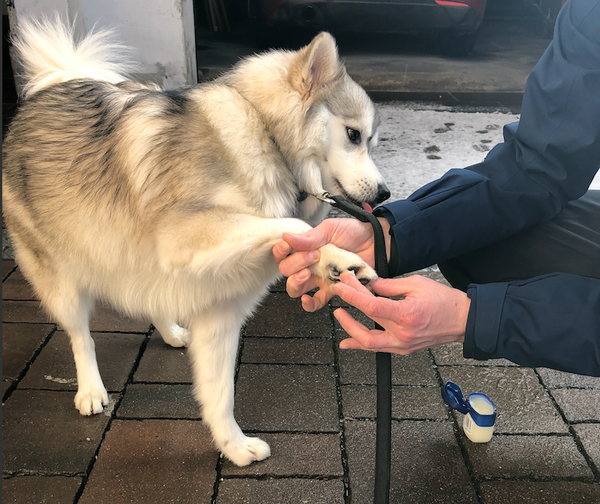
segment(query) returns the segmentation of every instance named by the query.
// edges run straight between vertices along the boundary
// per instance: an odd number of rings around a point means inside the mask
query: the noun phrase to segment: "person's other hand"
[[[334,292],[346,302],[362,311],[366,315],[385,329],[381,330],[370,330],[356,320],[346,311],[341,308],[333,312],[336,318],[351,337],[343,340],[340,344],[341,349],[358,349],[396,353],[406,355],[415,351],[451,342],[463,341],[470,304],[470,300],[465,293],[430,279],[417,275],[405,278],[391,279],[376,279],[370,286],[374,292],[384,297],[376,297],[351,274],[345,273],[341,275],[341,282],[334,286]],[[388,298],[402,296],[401,300],[393,300]]]
[[[279,270],[281,274],[287,277],[286,288],[289,295],[294,298],[302,296],[302,305],[305,310],[311,312],[323,307],[333,295],[328,285],[320,278],[312,274],[308,268],[319,260],[319,248],[328,243],[357,254],[370,266],[374,267],[373,234],[371,225],[354,219],[347,218],[325,219],[321,224],[306,233],[297,235],[289,233],[283,233],[283,240],[274,245],[272,252],[275,259],[279,264]],[[385,219],[380,219],[384,228],[384,234],[389,237],[389,225]],[[313,297],[304,294],[315,288],[319,289]],[[389,252],[389,238],[387,247]]]

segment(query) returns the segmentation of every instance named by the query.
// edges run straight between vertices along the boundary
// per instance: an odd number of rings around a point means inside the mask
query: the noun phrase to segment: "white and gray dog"
[[[270,250],[284,232],[304,232],[327,216],[328,206],[310,195],[327,191],[364,205],[376,205],[390,194],[369,153],[377,142],[378,115],[366,92],[349,77],[338,57],[335,39],[323,32],[300,51],[272,51],[245,59],[216,81],[173,92],[125,79],[131,68],[122,58],[124,49],[108,31],[97,31],[76,42],[70,25],[58,20],[22,21],[13,42],[25,81],[22,104],[4,141],[3,178],[3,213],[18,263],[49,314],[70,334],[79,384],[74,403],[83,416],[101,412],[109,399],[99,373],[88,322],[95,300],[105,301],[127,315],[149,319],[171,346],[188,346],[193,365],[196,396],[218,449],[235,464],[244,465],[270,456],[270,448],[262,439],[245,437],[233,417],[234,373],[240,328],[279,274]],[[312,272],[334,283],[344,270],[352,270],[365,284],[377,274],[357,256],[328,245],[320,249],[320,259]]]

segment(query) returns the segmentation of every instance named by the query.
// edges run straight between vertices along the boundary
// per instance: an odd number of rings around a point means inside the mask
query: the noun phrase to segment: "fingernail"
[[[310,260],[312,261],[316,261],[319,259],[320,255],[318,251],[316,250],[312,250],[311,252],[310,250],[308,255]]]

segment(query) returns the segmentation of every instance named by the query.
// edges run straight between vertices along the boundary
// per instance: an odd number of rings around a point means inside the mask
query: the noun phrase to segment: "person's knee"
[[[466,293],[469,284],[474,282],[473,280],[460,262],[456,260],[449,260],[438,264],[440,271],[452,287],[459,289]]]

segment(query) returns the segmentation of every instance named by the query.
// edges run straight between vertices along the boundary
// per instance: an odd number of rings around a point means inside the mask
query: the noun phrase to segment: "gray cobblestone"
[[[63,504],[73,502],[76,494],[82,482],[82,477],[48,476],[20,476],[2,480],[2,502],[5,504],[35,504],[39,503],[48,504]]]
[[[314,431],[329,432],[338,430],[338,417],[334,370],[326,366],[309,366],[241,365],[236,392],[236,417],[242,429],[264,431]]]
[[[564,413],[568,421],[573,422],[578,422],[588,420],[600,422],[600,390],[574,389],[558,389],[551,391],[553,396]]]
[[[574,440],[568,436],[495,436],[490,443],[478,444],[465,441],[466,447],[476,476],[482,478],[579,478],[593,481],[593,474],[584,458],[578,450]]]

